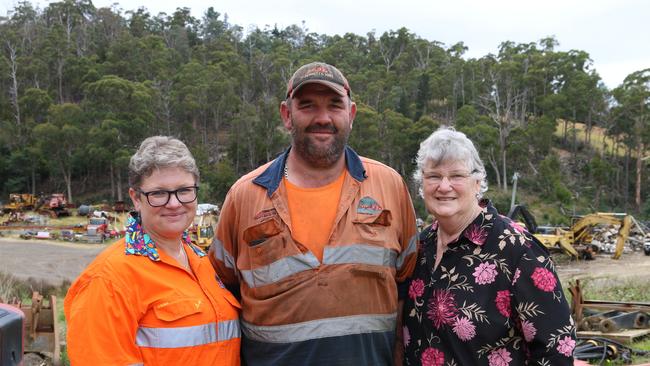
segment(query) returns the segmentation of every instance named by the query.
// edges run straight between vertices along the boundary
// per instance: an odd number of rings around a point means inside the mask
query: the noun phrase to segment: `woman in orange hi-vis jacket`
[[[196,212],[199,174],[195,161],[184,143],[174,138],[158,136],[145,139],[129,163],[129,193],[136,210],[130,217],[125,237],[106,249],[91,263],[71,286],[65,299],[64,306],[67,323],[67,339],[68,355],[72,365],[239,365],[240,335],[238,315],[239,303],[223,286],[208,259],[200,249],[190,244],[186,229],[192,222]]]

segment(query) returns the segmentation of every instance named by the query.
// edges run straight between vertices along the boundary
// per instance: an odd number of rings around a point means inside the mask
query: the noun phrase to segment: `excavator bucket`
[[[626,215],[623,219],[619,229],[616,243],[616,247],[613,255],[613,259],[619,259],[623,252],[625,243],[631,229],[632,220],[630,215]]]

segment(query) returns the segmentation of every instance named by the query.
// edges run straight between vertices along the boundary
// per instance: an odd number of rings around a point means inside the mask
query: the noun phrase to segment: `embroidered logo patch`
[[[274,208],[270,208],[272,209],[267,209],[259,212],[255,215],[254,219],[257,220],[263,220],[268,218],[273,217],[278,215],[276,209]]]
[[[361,199],[358,206],[357,212],[361,214],[374,215],[380,213],[383,209],[372,197],[366,196]]]

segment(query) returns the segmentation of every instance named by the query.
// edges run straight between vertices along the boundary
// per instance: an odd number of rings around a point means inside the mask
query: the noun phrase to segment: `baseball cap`
[[[288,98],[293,96],[293,94],[303,86],[310,83],[316,83],[324,85],[330,88],[343,96],[350,96],[351,91],[347,80],[339,70],[335,67],[326,63],[320,62],[312,62],[301,67],[294,73],[288,83],[286,97]]]

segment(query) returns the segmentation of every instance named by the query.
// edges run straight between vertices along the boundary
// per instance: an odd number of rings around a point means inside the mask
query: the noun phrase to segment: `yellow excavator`
[[[627,214],[621,213],[604,213],[600,212],[589,214],[576,218],[571,226],[567,228],[557,227],[538,227],[532,215],[523,205],[515,205],[508,214],[509,218],[514,219],[519,216],[523,217],[527,229],[550,250],[556,249],[560,249],[573,258],[592,259],[594,253],[598,252],[600,248],[592,243],[594,226],[603,225],[615,225],[619,227],[616,239],[616,244],[612,258],[616,259],[620,258],[631,229],[633,217]]]
[[[213,241],[214,237],[214,228],[216,224],[216,216],[212,213],[203,213],[203,214],[195,216],[194,222],[190,229],[190,238],[193,244],[198,246],[207,252]]]
[[[26,193],[12,193],[9,197],[9,202],[2,206],[2,212],[7,213],[25,211],[32,210],[37,206],[38,200],[38,196],[32,194]]]

